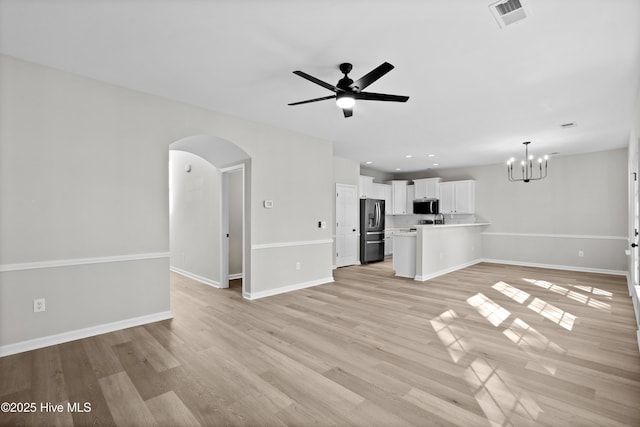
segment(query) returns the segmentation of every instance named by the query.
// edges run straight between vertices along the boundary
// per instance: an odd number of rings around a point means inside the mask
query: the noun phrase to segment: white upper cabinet
[[[394,180],[390,181],[391,187],[391,215],[402,215],[407,213],[407,187],[408,181],[404,180]]]
[[[392,215],[392,186],[388,184],[373,183],[373,196],[370,198],[381,199],[385,201],[385,215]]]
[[[471,180],[460,181],[444,182],[439,183],[440,212],[444,214],[475,214],[475,181]]]
[[[385,187],[388,185],[377,183],[373,183],[372,186],[372,190],[371,194],[368,198],[379,199],[385,199]]]
[[[360,198],[372,198],[373,190],[373,182],[374,178],[372,177],[359,175],[359,180],[359,190],[358,188]]]
[[[421,179],[413,180],[415,187],[415,199],[434,198],[436,199],[439,198],[439,183],[441,180],[441,178],[428,178],[426,179]]]
[[[413,214],[413,203],[414,199],[416,199],[415,195],[416,187],[415,185],[407,185],[407,190],[406,195],[407,193],[406,202],[406,214]]]
[[[391,215],[393,214],[392,207],[392,186],[387,184],[382,184],[384,187],[385,212],[385,215]]]

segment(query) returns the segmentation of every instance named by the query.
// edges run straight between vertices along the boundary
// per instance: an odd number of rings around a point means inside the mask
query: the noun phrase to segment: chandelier
[[[546,178],[547,174],[548,160],[548,156],[545,155],[544,158],[538,158],[538,167],[536,168],[537,176],[534,176],[534,166],[533,155],[529,155],[528,150],[529,141],[523,143],[525,146],[525,160],[520,161],[521,167],[521,178],[514,178],[513,168],[514,158],[511,158],[507,163],[508,179],[512,182],[516,182],[521,181],[526,183],[531,181],[540,180]]]

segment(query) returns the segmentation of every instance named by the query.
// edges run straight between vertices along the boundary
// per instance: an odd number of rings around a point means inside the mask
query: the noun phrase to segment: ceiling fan
[[[395,67],[387,62],[385,62],[373,70],[359,79],[354,81],[348,77],[348,73],[352,70],[352,64],[348,63],[344,63],[340,64],[339,69],[344,75],[335,86],[318,79],[302,71],[293,71],[293,73],[327,89],[336,93],[333,95],[287,104],[291,106],[331,99],[336,99],[336,103],[343,111],[344,117],[351,117],[353,113],[353,108],[356,99],[361,100],[389,101],[396,102],[406,102],[410,97],[404,96],[376,93],[361,91],[393,69]]]

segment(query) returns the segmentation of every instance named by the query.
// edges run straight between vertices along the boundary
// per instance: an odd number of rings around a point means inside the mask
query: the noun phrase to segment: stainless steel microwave
[[[420,199],[418,200],[414,200],[413,205],[413,214],[439,214],[439,199]]]

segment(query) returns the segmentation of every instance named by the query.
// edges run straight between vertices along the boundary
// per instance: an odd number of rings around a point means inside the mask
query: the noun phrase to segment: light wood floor
[[[393,277],[389,261],[335,270],[335,283],[255,301],[242,300],[238,287],[221,291],[173,274],[171,282],[173,319],[0,359],[0,402],[90,402],[92,412],[70,413],[0,414],[1,425],[144,425],[349,426],[472,426],[481,425],[606,426],[640,426],[640,362],[632,307],[624,277],[488,264],[480,264],[424,283]]]

